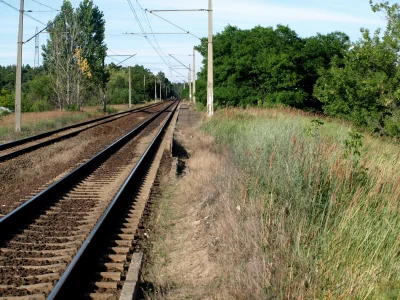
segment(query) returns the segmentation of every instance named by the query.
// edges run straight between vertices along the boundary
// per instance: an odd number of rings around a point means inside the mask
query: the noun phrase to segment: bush
[[[79,108],[78,104],[74,104],[76,103],[70,105],[66,105],[64,108],[64,110],[67,111],[73,112],[80,111],[80,106]]]
[[[46,101],[44,100],[38,100],[40,101],[35,101],[30,107],[29,111],[34,112],[38,112],[49,111],[53,109],[53,106]]]

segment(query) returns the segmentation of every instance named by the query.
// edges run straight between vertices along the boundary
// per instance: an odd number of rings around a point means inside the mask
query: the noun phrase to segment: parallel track
[[[158,103],[122,112],[99,118],[75,124],[55,130],[18,140],[0,145],[0,162],[2,162],[11,159],[40,148],[71,137],[75,136],[80,133],[91,128],[111,122],[127,116],[133,113],[137,113],[153,107],[161,105],[163,103]]]
[[[177,104],[175,101],[171,105],[144,122],[136,128],[87,162],[0,220],[0,299],[12,299],[19,296],[25,297],[21,299],[64,299],[76,299],[83,298],[83,294],[87,287],[80,285],[87,277],[85,272],[92,272],[99,263],[99,257],[95,255],[97,249],[109,241],[103,241],[116,233],[109,230],[121,224],[115,224],[115,217],[121,217],[121,209],[126,210],[127,202],[123,201],[136,193],[153,159]],[[115,286],[116,272],[121,269],[120,256],[110,254],[100,262],[107,270],[98,274],[107,287],[112,280]],[[129,240],[114,241],[117,246],[113,251],[126,251],[129,246]],[[129,237],[133,239],[132,228]],[[129,204],[131,211],[135,208]]]

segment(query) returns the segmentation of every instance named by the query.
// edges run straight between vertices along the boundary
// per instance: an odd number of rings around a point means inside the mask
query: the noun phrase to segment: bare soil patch
[[[206,189],[202,184],[209,175],[213,165],[218,164],[218,156],[209,150],[212,145],[212,139],[196,130],[195,125],[200,120],[200,115],[194,115],[192,119],[186,114],[181,114],[179,118],[175,138],[174,153],[179,159],[182,173],[177,177],[161,180],[161,196],[157,197],[158,206],[153,213],[151,230],[148,234],[151,246],[146,251],[142,280],[142,297],[149,299],[213,299],[213,287],[216,282],[216,265],[210,257],[212,242],[208,229],[211,225],[210,208],[209,204],[210,198],[204,197],[204,193],[198,191]]]

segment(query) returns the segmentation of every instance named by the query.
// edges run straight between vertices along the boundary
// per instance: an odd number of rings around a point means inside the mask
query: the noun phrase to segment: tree
[[[61,110],[66,105],[70,107],[75,106],[79,109],[82,103],[81,98],[90,99],[95,93],[96,87],[100,87],[104,90],[109,77],[105,71],[104,60],[106,54],[107,48],[104,42],[104,35],[105,25],[104,16],[97,6],[94,6],[92,1],[86,0],[82,2],[77,10],[74,10],[69,0],[64,0],[61,11],[49,25],[50,36],[47,42],[47,45],[43,47],[44,66],[54,77],[54,90],[57,95],[56,104]],[[81,97],[83,93],[85,97]]]
[[[85,0],[78,5],[77,14],[78,26],[80,30],[80,34],[78,40],[82,52],[82,56],[87,60],[90,71],[92,75],[91,79],[95,86],[100,87],[104,90],[109,79],[109,74],[106,70],[105,65],[105,58],[107,54],[107,47],[104,41],[105,37],[105,22],[104,15],[94,3],[92,0]]]
[[[386,13],[388,24],[383,35],[379,29],[373,35],[367,29],[361,29],[362,38],[353,44],[351,49],[345,54],[343,60],[336,59],[329,70],[320,73],[315,92],[315,96],[324,104],[323,108],[325,113],[350,120],[361,126],[365,126],[371,130],[381,134],[400,135],[400,75],[399,70],[400,30],[400,8],[398,4],[391,5],[387,2],[375,4],[371,3],[371,7],[375,12],[382,11]]]
[[[241,106],[254,105],[268,105],[276,103],[281,103],[300,108],[309,108],[317,110],[322,107],[313,95],[313,88],[318,76],[318,69],[323,68],[328,68],[332,58],[336,55],[341,57],[348,47],[348,37],[342,33],[333,33],[326,36],[320,35],[307,39],[300,38],[295,32],[286,26],[279,25],[275,28],[258,26],[250,30],[244,30],[228,25],[225,30],[214,37],[214,98],[217,105],[237,105]],[[207,66],[199,74],[197,98],[205,104],[206,98],[205,90],[199,87],[206,86],[207,76]],[[207,57],[207,39],[203,39],[201,44],[195,48],[205,57]],[[203,65],[206,65],[206,58]]]

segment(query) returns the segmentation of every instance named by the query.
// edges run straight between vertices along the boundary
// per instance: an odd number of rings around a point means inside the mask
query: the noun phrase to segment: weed
[[[311,125],[307,130],[306,136],[314,138],[318,136],[319,136],[319,130],[322,125],[324,125],[324,122],[323,122],[318,119],[314,119],[311,121]]]
[[[361,156],[361,149],[363,145],[363,135],[357,132],[355,132],[351,131],[350,133],[349,131],[349,138],[344,141],[345,149],[345,150],[344,154],[345,158],[351,157],[356,159],[358,161]]]
[[[222,238],[216,255],[224,278],[219,291],[225,293],[222,298],[238,299],[293,298],[305,299],[316,298],[354,299],[395,297],[399,294],[400,264],[398,258],[400,222],[399,206],[400,190],[400,165],[395,145],[351,131],[346,125],[320,121],[311,116],[286,109],[258,110],[231,109],[217,112],[214,118],[202,126],[203,130],[213,135],[219,149],[225,149],[230,154],[220,153],[227,158],[224,162],[228,166],[220,176],[223,180],[218,188],[221,193],[212,202],[216,223],[212,232]]]

